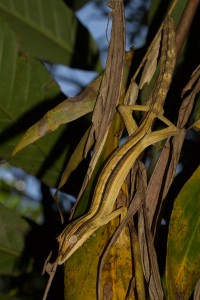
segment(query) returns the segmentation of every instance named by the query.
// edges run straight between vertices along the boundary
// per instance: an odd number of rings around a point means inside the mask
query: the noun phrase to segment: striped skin
[[[167,16],[163,31],[163,39],[161,53],[161,63],[159,76],[150,98],[151,99],[150,104],[146,106],[147,113],[141,124],[137,129],[123,145],[117,149],[107,162],[104,167],[99,177],[93,197],[89,212],[80,218],[74,221],[65,228],[58,238],[59,248],[57,263],[60,264],[64,263],[98,228],[108,223],[109,221],[118,216],[124,216],[127,208],[123,207],[113,211],[115,202],[121,187],[134,163],[142,151],[146,149],[148,146],[174,135],[178,133],[178,129],[162,116],[163,110],[163,106],[171,81],[176,60],[175,45],[175,37],[172,19]],[[166,128],[158,131],[152,132],[152,125],[155,119],[155,118],[160,117],[169,126]]]

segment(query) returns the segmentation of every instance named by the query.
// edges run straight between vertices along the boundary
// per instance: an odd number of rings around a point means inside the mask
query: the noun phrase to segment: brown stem
[[[176,44],[177,58],[178,56],[180,51],[183,46],[184,42],[185,41],[187,36],[192,22],[197,9],[200,2],[200,0],[188,0],[176,30]]]

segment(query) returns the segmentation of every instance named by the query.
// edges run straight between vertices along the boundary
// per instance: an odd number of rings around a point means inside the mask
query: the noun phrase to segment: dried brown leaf
[[[95,168],[100,155],[106,139],[107,139],[106,145],[111,143],[110,142],[109,139],[115,140],[117,135],[119,141],[120,137],[119,130],[120,132],[123,126],[121,126],[122,122],[120,117],[120,124],[118,123],[119,117],[116,113],[113,118],[112,123],[107,136],[107,132],[106,131],[101,141],[101,147],[100,145],[98,149],[96,147],[96,152],[93,152],[93,155],[88,168],[85,178],[78,196],[78,200],[80,198],[84,191],[90,179]],[[133,56],[133,51],[131,50],[127,52],[126,52],[123,70],[122,84],[121,89],[120,100],[120,104],[123,103],[124,99],[129,72]],[[90,147],[90,143],[94,142],[95,136],[91,134],[91,133],[93,129],[91,128],[90,132],[85,149],[85,154],[87,153]],[[115,132],[113,136],[109,136],[113,129],[113,127],[117,126],[117,129],[118,133]],[[110,151],[106,154],[108,155],[113,150],[112,146],[108,147],[106,146],[106,148]]]
[[[138,97],[139,89],[139,88],[136,82],[134,81],[132,81],[129,86],[124,100],[124,105],[134,105]]]
[[[143,204],[139,211],[138,216],[138,236],[140,245],[142,261],[144,275],[147,282],[149,291],[150,299],[155,299],[159,300],[164,298],[164,293],[162,287],[156,253],[153,242],[153,238],[149,224],[148,217],[146,209],[146,200],[145,200],[144,200]],[[144,199],[145,199],[146,193],[147,186],[146,185],[146,179],[143,175],[143,189]]]
[[[185,130],[183,129],[177,136],[172,139],[173,140],[171,143],[171,139],[168,139],[154,169],[154,171],[148,184],[146,202],[149,221],[150,226],[152,226],[153,221],[156,217],[155,215],[156,209],[159,204],[158,203],[159,200],[164,198],[168,191],[173,179],[176,168],[179,158],[185,136]],[[165,186],[163,189],[163,182],[164,181]],[[152,228],[152,232],[154,231]]]
[[[172,138],[168,139],[162,152],[156,165],[153,173],[150,180],[147,191],[147,198],[146,202],[149,220],[150,226],[153,226],[152,231],[153,233],[156,229],[156,225],[159,218],[159,214],[155,215],[156,210],[158,207],[158,213],[162,207],[162,203],[167,194],[172,183],[175,172],[179,159],[182,147],[186,132],[184,128],[188,121],[193,108],[195,98],[200,88],[200,79],[196,77],[196,83],[193,82],[193,88],[188,96],[184,99],[180,108],[179,113],[177,124],[177,127],[182,129],[179,134]],[[154,224],[152,223],[154,219]]]
[[[125,58],[125,29],[124,10],[123,1],[122,0],[118,1],[109,1],[108,6],[112,8],[112,12],[110,14],[112,17],[112,25],[111,36],[108,53],[105,72],[102,81],[99,93],[93,113],[92,120],[92,125],[90,133],[88,140],[90,143],[90,138],[95,138],[95,145],[94,150],[93,157],[98,156],[102,149],[105,142],[108,131],[116,111],[116,107],[119,103],[120,94],[121,90],[124,64]],[[86,146],[86,152],[87,150],[87,144]]]
[[[161,37],[161,31],[156,38],[154,42],[154,44],[151,50],[148,55],[147,60],[144,66],[144,67],[139,84],[139,88],[142,89],[145,83],[149,83],[151,80],[153,76],[157,66],[157,62],[159,53]]]
[[[179,111],[179,115],[177,125],[179,128],[183,128],[186,125],[192,110],[194,105],[194,101],[197,94],[199,93],[200,89],[200,72],[199,74],[199,78],[198,76],[197,80],[189,94],[183,101]]]
[[[198,79],[200,76],[200,65],[198,65],[196,69],[193,72],[191,77],[189,81],[186,85],[182,91],[181,97],[183,97],[187,91],[190,91],[188,90],[192,89],[193,85]]]

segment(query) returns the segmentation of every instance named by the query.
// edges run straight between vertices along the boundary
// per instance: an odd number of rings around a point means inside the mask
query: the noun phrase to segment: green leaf
[[[161,20],[162,17],[164,17],[164,12],[170,7],[168,6],[174,2],[174,0],[169,1],[165,2],[160,2],[156,0],[152,0],[150,11],[148,17],[149,25],[150,25],[157,20]],[[172,17],[174,18],[176,26],[181,16],[187,2],[187,0],[179,0],[175,6],[175,7],[172,13]],[[158,13],[159,11],[163,13]]]
[[[0,229],[1,227],[0,234],[0,275],[17,275],[20,271],[20,259],[22,254],[24,250],[25,243],[25,239],[30,228],[26,221],[23,219],[16,213],[11,210],[0,204]]]
[[[81,117],[86,114],[93,110],[98,93],[101,81],[102,76],[100,76],[95,80],[78,96],[73,98],[69,98],[60,103],[55,107],[47,112],[40,120],[27,130],[27,131],[15,148],[12,153],[13,156],[19,151],[24,148],[28,145],[38,140],[45,135],[58,129],[62,124],[66,124]]]
[[[168,299],[189,299],[190,296],[200,276],[200,238],[199,234],[200,226],[200,168],[199,166],[184,186],[175,201],[170,222],[168,240],[167,251],[166,274],[166,281],[168,293]]]
[[[92,69],[101,70],[97,48],[92,38],[87,30],[77,19],[73,11],[60,0],[37,0],[9,0],[0,0],[0,15],[7,21],[9,25],[16,33],[20,38],[22,45],[23,43],[24,50],[29,52],[31,56],[44,60],[59,64],[65,64],[74,67],[85,69]]]
[[[44,113],[57,104],[53,101],[59,92],[59,88],[49,75],[47,71],[41,63],[26,56],[18,54],[19,45],[14,32],[10,30],[6,23],[0,20],[0,43],[1,47],[0,56],[0,158],[7,160],[10,156],[12,151],[26,129],[36,122]],[[64,129],[62,128],[54,134],[50,135],[26,150],[21,152],[16,158],[12,160],[12,164],[25,170],[34,175],[36,175],[49,185],[54,186],[57,181],[68,150],[66,148],[58,159],[55,157],[51,159],[51,163],[47,164],[48,168],[48,175],[46,171],[47,168],[45,164],[47,158],[54,149],[55,144],[63,135]]]

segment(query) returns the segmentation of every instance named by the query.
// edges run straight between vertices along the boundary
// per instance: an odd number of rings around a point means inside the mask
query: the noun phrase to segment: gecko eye
[[[72,235],[69,239],[69,243],[71,244],[75,244],[78,240],[77,236],[76,235]]]

